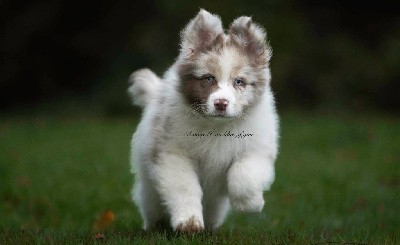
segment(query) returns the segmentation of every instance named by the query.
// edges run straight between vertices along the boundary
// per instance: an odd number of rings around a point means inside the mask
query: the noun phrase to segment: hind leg
[[[205,225],[208,230],[214,230],[219,228],[223,223],[228,212],[230,208],[229,199],[227,195],[224,195],[221,194],[207,198],[204,202],[204,217]]]
[[[135,186],[134,191],[134,200],[139,208],[143,221],[143,230],[151,230],[155,228],[163,219],[165,217],[161,203],[161,201],[156,190],[152,187],[151,183],[142,180],[138,180]]]

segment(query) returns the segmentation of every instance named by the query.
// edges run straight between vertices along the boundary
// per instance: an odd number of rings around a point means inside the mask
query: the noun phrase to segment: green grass
[[[116,219],[101,241],[114,244],[133,243],[214,243],[296,244],[334,242],[389,244],[400,243],[400,118],[369,116],[334,116],[287,113],[281,117],[281,146],[276,168],[277,177],[271,191],[265,193],[266,204],[262,214],[246,215],[232,212],[223,227],[215,234],[205,233],[194,236],[177,235],[170,231],[143,233],[140,228],[140,216],[131,201],[130,193],[133,179],[129,171],[129,145],[137,120],[132,118],[105,119],[101,118],[83,118],[67,119],[59,117],[0,118],[0,243],[98,243],[91,231],[94,220],[105,210],[110,209],[115,213]]]

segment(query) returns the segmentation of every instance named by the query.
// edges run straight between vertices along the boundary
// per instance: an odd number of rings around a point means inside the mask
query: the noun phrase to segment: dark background
[[[35,110],[54,111],[66,108],[110,114],[119,114],[131,111],[126,91],[128,75],[137,68],[149,67],[161,75],[177,56],[179,47],[179,32],[201,7],[220,16],[226,28],[234,18],[243,15],[250,15],[267,30],[270,43],[274,51],[271,67],[273,76],[272,85],[277,97],[278,108],[282,110],[289,109],[343,111],[377,111],[400,114],[399,84],[400,80],[400,5],[393,1],[356,2],[342,1],[302,1],[298,0],[274,1],[191,1],[184,0],[168,1],[79,1],[55,0],[28,2],[12,1],[0,1],[0,110],[4,113]]]

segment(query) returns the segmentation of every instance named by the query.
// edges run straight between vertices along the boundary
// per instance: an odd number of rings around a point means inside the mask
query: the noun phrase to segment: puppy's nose
[[[216,110],[221,111],[225,111],[229,103],[229,101],[225,99],[217,99],[214,101],[214,105],[216,109]]]

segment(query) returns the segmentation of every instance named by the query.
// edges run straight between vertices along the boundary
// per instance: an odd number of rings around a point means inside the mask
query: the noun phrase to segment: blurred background
[[[138,68],[149,67],[161,75],[177,56],[179,47],[179,32],[201,7],[220,15],[226,28],[234,18],[243,15],[253,16],[254,20],[266,28],[274,53],[271,63],[273,78],[272,83],[280,110],[291,108],[335,110],[400,112],[399,84],[400,80],[400,4],[396,1],[383,1],[359,4],[349,1],[301,1],[295,0],[275,1],[186,1],[182,0],[166,1],[91,1],[79,2],[60,0],[36,1],[1,1],[0,6],[0,75],[0,110],[10,112],[38,108],[45,111],[50,110],[58,111],[57,106],[63,108],[73,105],[73,111],[80,109],[97,113],[125,113],[130,110],[126,89],[128,74]]]
[[[83,243],[75,231],[80,230],[84,233],[113,223],[115,243],[128,242],[140,232],[141,219],[131,200],[132,176],[129,162],[130,140],[140,117],[140,110],[131,106],[127,91],[130,72],[143,67],[149,67],[160,75],[172,64],[179,51],[179,32],[201,8],[220,15],[226,29],[237,16],[248,15],[266,28],[273,53],[271,62],[272,84],[281,121],[280,153],[276,165],[276,180],[270,191],[265,193],[266,205],[262,214],[250,216],[233,212],[222,229],[222,235],[213,240],[229,244],[258,240],[263,243],[272,237],[285,239],[279,243],[308,244],[335,240],[377,244],[398,243],[400,235],[400,88],[400,1],[378,1],[372,2],[292,0],[218,1],[159,0],[139,1],[80,1],[54,0],[20,1],[0,0],[0,243],[11,243],[25,237],[28,243]],[[35,229],[57,228],[56,233],[38,233]],[[14,231],[34,229],[33,233],[19,233]],[[161,233],[157,239],[170,239]]]

